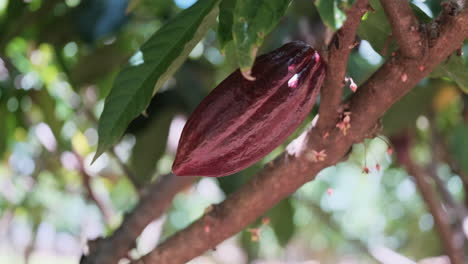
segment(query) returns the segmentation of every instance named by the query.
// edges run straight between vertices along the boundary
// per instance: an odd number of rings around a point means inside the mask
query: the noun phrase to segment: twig
[[[453,198],[452,194],[449,192],[445,185],[446,183],[438,176],[434,167],[435,166],[430,166],[430,167],[426,169],[427,175],[431,177],[434,181],[438,190],[440,193],[443,199],[446,203],[452,210],[459,220],[461,223],[468,215],[467,210]]]
[[[134,247],[134,243],[145,227],[152,221],[162,215],[170,204],[174,196],[183,189],[191,185],[195,180],[195,178],[185,178],[175,177],[171,174],[165,175],[156,183],[152,184],[145,189],[138,181],[136,176],[133,172],[120,158],[115,152],[115,148],[112,148],[109,152],[115,159],[140,196],[141,200],[139,204],[132,213],[128,214],[125,218],[119,229],[115,230],[114,234],[107,238],[89,242],[89,254],[82,257],[81,263],[116,263],[122,258],[126,257],[130,249]],[[94,200],[105,216],[102,204],[98,202],[89,184],[89,177],[84,170],[81,170],[85,187],[88,191],[90,198]],[[65,64],[59,49],[56,49],[56,54],[65,74],[67,75],[69,82],[73,82],[70,72]],[[84,113],[89,120],[97,124],[97,119],[93,113],[84,105]]]
[[[463,258],[460,253],[461,252],[459,246],[455,245],[455,237],[451,229],[450,224],[448,220],[448,216],[444,212],[438,201],[437,202],[436,197],[430,185],[427,181],[424,175],[424,172],[413,163],[409,164],[407,163],[405,167],[411,175],[413,175],[416,179],[416,183],[422,196],[426,203],[432,216],[433,216],[436,228],[440,236],[445,249],[449,257],[452,264],[463,264]]]
[[[380,53],[382,56],[387,56],[388,48],[389,45],[392,39],[392,35],[390,33],[390,35],[386,37],[382,50],[381,49]]]
[[[125,175],[129,180],[132,184],[139,196],[141,196],[142,188],[142,186],[138,180],[137,176],[136,175],[115,152],[115,147],[112,147],[108,152],[116,161],[117,163],[120,167]],[[97,125],[98,121],[95,115],[84,105],[83,107],[84,109],[84,113],[88,118],[91,121],[96,125]]]
[[[427,181],[426,176],[423,169],[417,165],[409,158],[398,159],[405,167],[409,173],[415,177],[416,183],[425,203],[434,219],[436,229],[441,239],[444,248],[452,264],[463,264],[463,257],[459,246],[455,242],[455,237],[448,220],[449,218],[447,214],[443,210],[439,202],[436,197],[437,197],[431,186]]]
[[[387,109],[404,95],[425,76],[457,49],[468,35],[468,11],[464,10],[456,16],[444,13],[439,19],[440,25],[440,36],[428,50],[428,56],[432,59],[423,63],[424,69],[420,70],[421,60],[403,58],[398,54],[380,68],[352,97],[349,103],[353,117],[350,121],[351,126],[346,136],[340,131],[332,127],[326,129],[314,128],[304,133],[288,147],[289,151],[282,154],[222,203],[217,205],[200,219],[167,240],[154,250],[132,263],[142,263],[149,264],[154,263],[163,264],[184,263],[197,256],[238,232],[281,200],[288,196],[305,183],[313,179],[320,170],[337,162],[345,155],[352,144],[360,141],[364,138],[372,135],[372,129]],[[307,158],[315,151],[324,153],[327,157],[324,161],[312,162]],[[106,264],[103,261],[94,263]]]
[[[32,229],[32,236],[30,240],[28,242],[24,250],[23,255],[24,262],[25,264],[29,264],[32,263],[31,260],[32,253],[34,252],[36,245],[37,238],[38,232],[39,223],[36,221],[34,221]]]
[[[337,109],[342,99],[342,93],[348,58],[351,51],[356,45],[356,33],[361,20],[361,18],[368,9],[369,4],[369,0],[357,0],[355,4],[347,11],[347,18],[342,27],[336,32],[329,45],[327,59],[328,63],[327,70],[327,77],[321,90],[321,102],[319,112],[319,127],[327,128],[328,127],[335,127],[339,113]]]
[[[83,159],[79,154],[74,151],[71,153],[73,153],[79,162],[79,166],[78,171],[81,175],[83,184],[89,198],[90,199],[94,202],[100,211],[103,216],[105,223],[109,226],[111,222],[113,212],[112,214],[111,209],[104,205],[104,204],[96,195],[93,190],[91,184],[91,176],[86,172]]]
[[[117,155],[115,151],[115,146],[108,151],[114,158],[117,162],[119,166],[120,166],[124,173],[133,185],[139,196],[141,196],[142,186],[138,180],[137,176],[136,176],[133,172],[121,158]]]
[[[118,263],[119,260],[127,256],[129,250],[133,248],[136,240],[146,226],[154,220],[163,215],[163,214],[169,206],[175,195],[182,190],[190,186],[196,179],[196,177],[177,177],[172,174],[168,174],[161,177],[159,181],[152,184],[142,192],[142,196],[139,203],[132,212],[127,215],[121,225],[110,237],[89,242],[89,255],[83,256],[80,262],[82,264],[103,264],[107,263],[111,264]]]
[[[77,153],[76,151],[72,151],[72,153],[79,162],[77,170],[82,178],[82,181],[88,197],[92,202],[94,202],[97,207],[103,216],[105,222],[108,226],[110,224],[112,216],[112,210],[103,203],[96,195],[93,190],[91,186],[91,177],[84,168],[84,162],[82,156]],[[60,50],[56,47],[54,48],[55,54],[61,58],[56,58],[59,60],[59,64],[63,67],[66,73],[66,65],[64,59],[60,55]],[[13,70],[16,74],[18,71],[11,63],[7,58],[3,61],[9,66],[9,70]],[[60,156],[58,151],[54,150],[52,153],[55,159],[59,160]],[[36,170],[38,172],[44,168],[37,167]],[[30,128],[32,125],[32,123],[29,123]]]
[[[392,35],[397,41],[401,55],[410,58],[417,58],[422,56],[424,51],[422,48],[423,43],[421,35],[419,31],[419,24],[407,0],[381,0],[381,3],[390,23],[392,27]]]
[[[125,164],[115,152],[115,148],[108,151],[110,155],[114,157],[117,163],[121,168],[123,172],[131,182],[135,189],[138,194],[141,194],[141,187],[142,187],[133,171]],[[62,69],[62,70],[67,77],[68,81],[75,91],[79,90],[77,86],[72,78],[71,72],[66,63],[61,52],[59,47],[56,44],[54,47],[54,54],[56,57],[58,63]],[[85,103],[82,104],[85,116],[92,122],[96,125],[98,122],[96,116],[89,110]]]
[[[468,175],[462,171],[459,165],[453,158],[448,149],[447,145],[444,141],[440,140],[441,141],[437,141],[439,148],[437,153],[440,155],[440,159],[447,163],[454,174],[459,175],[459,177],[463,183],[464,189],[466,193],[468,190]],[[465,207],[468,206],[468,196],[465,196]],[[437,135],[438,138],[440,138],[440,135]]]

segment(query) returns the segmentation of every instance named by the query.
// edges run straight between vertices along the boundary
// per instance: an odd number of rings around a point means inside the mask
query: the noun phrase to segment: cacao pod
[[[217,177],[229,175],[239,171],[255,163],[282,143],[290,134],[294,132],[306,117],[314,105],[325,76],[325,65],[320,56],[315,50],[305,43],[296,41],[287,44],[271,52],[258,57],[252,69],[252,74],[257,78],[253,81],[246,80],[238,69],[220,83],[197,107],[188,120],[184,128],[180,139],[176,156],[172,169],[174,174],[180,176],[204,176]]]

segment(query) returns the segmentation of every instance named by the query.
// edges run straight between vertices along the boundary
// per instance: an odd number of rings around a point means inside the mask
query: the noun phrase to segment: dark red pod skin
[[[253,164],[258,161],[282,143],[290,134],[294,132],[306,117],[314,105],[325,76],[325,64],[318,53],[308,45],[302,42],[291,42],[271,52],[257,58],[252,70],[255,81],[246,80],[239,70],[235,71],[216,87],[199,105],[191,115],[184,128],[180,139],[176,156],[172,169],[174,174],[180,176],[200,176],[219,177],[229,175],[239,171]]]

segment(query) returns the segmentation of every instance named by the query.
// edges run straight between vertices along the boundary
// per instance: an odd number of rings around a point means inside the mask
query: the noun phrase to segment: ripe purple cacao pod
[[[192,114],[184,127],[179,143],[175,160],[172,169],[174,174],[180,176],[202,176],[217,177],[229,175],[239,171],[255,163],[282,143],[290,134],[294,132],[306,117],[314,105],[325,76],[325,64],[318,53],[308,45],[302,42],[291,42],[271,52],[257,58],[252,70],[252,75],[257,78],[253,81],[246,80],[238,69],[216,87],[198,106]]]

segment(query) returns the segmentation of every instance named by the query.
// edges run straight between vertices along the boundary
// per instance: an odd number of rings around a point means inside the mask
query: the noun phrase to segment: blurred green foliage
[[[125,163],[137,176],[136,184],[143,186],[170,171],[178,138],[186,118],[203,97],[239,65],[238,54],[247,55],[246,65],[253,61],[252,45],[261,49],[258,53],[274,49],[285,42],[297,39],[321,44],[319,31],[326,25],[335,31],[342,22],[346,6],[334,1],[316,1],[315,5],[307,0],[284,1],[271,17],[264,18],[268,4],[264,4],[252,14],[254,3],[267,1],[245,1],[237,10],[234,0],[221,0],[219,24],[205,23],[205,17],[219,1],[198,2],[199,6],[212,4],[203,14],[187,12],[194,1],[136,0],[31,0],[0,0],[0,263],[20,263],[22,256],[34,263],[77,263],[85,240],[112,233],[124,216],[139,201],[135,185],[127,176],[121,163]],[[463,173],[468,173],[467,97],[459,88],[465,89],[467,56],[453,55],[431,78],[423,80],[383,117],[384,135],[354,146],[347,160],[322,171],[314,182],[308,183],[238,235],[205,255],[220,263],[240,263],[247,260],[274,259],[286,262],[312,260],[332,264],[349,258],[358,263],[377,263],[369,248],[386,247],[416,260],[443,254],[433,221],[407,172],[397,164],[389,153],[388,137],[411,134],[415,141],[411,154],[423,165],[434,162],[433,136],[436,131],[439,142],[446,146],[451,157],[433,163],[449,192],[461,204],[466,198],[463,174],[452,169],[454,162]],[[139,239],[139,253],[154,243],[144,238],[148,236],[162,240],[196,220],[210,204],[218,203],[236,190],[276,156],[309,125],[316,113],[315,108],[306,121],[287,141],[258,163],[237,174],[219,179],[205,178],[176,196],[167,214]],[[361,44],[353,50],[348,65],[348,75],[361,85],[396,47],[391,41],[387,46],[387,53],[381,53],[390,29],[377,0],[371,2],[376,12],[367,13],[359,30]],[[111,130],[117,137],[108,144],[111,149],[90,165],[98,144],[97,120],[103,111],[105,98],[117,88],[130,91],[142,83],[148,91],[126,122],[118,124],[121,131]],[[163,65],[182,64],[172,69],[156,95],[151,99],[154,86],[162,70],[151,64],[149,72],[137,72],[132,80],[119,83],[119,71],[134,54],[147,48],[159,56],[167,51]],[[252,32],[248,32],[247,49],[240,49],[233,40],[233,24],[246,12],[245,18],[266,23],[255,24]],[[417,9],[433,19],[441,11],[438,1],[413,1]],[[172,26],[191,31],[178,43],[178,34],[158,30]],[[189,25],[176,19],[185,12],[190,14]],[[123,104],[115,104],[115,108],[128,115],[130,110]],[[225,249],[228,245],[237,248],[238,256]],[[204,33],[194,40],[195,31],[202,27]],[[258,241],[253,241],[253,229],[259,232]],[[251,38],[259,28],[264,33]],[[152,80],[144,83],[142,74]],[[234,37],[242,34],[236,27]],[[180,57],[180,48],[188,54]],[[346,87],[345,97],[352,92]]]

